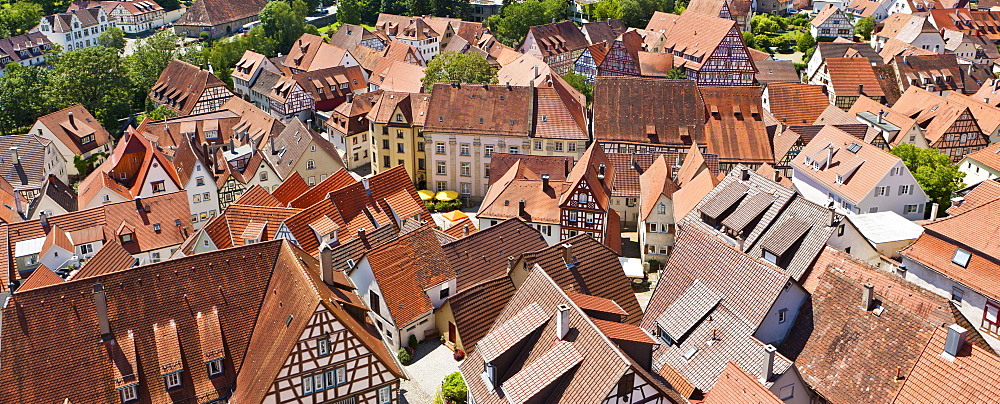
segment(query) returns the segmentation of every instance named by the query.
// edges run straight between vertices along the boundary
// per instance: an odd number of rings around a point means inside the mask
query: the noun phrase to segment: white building
[[[810,30],[811,35],[815,38],[832,38],[841,37],[849,39],[853,38],[854,29],[844,12],[839,8],[829,4],[811,21]]]
[[[810,201],[825,206],[833,205],[838,212],[852,214],[893,211],[910,220],[923,220],[928,198],[909,170],[899,158],[872,145],[861,142],[856,138],[832,126],[826,126],[809,142],[792,162],[792,180],[797,190]]]
[[[965,173],[964,183],[968,185],[978,184],[984,181],[996,178],[1000,178],[1000,143],[994,143],[978,151],[966,155],[959,163],[959,170]]]
[[[51,42],[46,36],[38,32],[31,33],[0,39],[0,77],[4,76],[5,66],[15,62],[25,66],[39,65],[45,62],[45,58],[44,53],[52,49]]]
[[[70,11],[86,9],[102,8],[116,25],[128,34],[135,34],[159,28],[165,25],[166,11],[153,0],[106,1],[99,1],[79,0],[73,2],[68,9]]]
[[[43,16],[38,26],[34,28],[31,32],[40,32],[48,38],[51,43],[62,47],[63,51],[73,51],[98,45],[97,38],[110,27],[115,25],[103,8],[90,8],[92,9],[72,10],[65,13]]]

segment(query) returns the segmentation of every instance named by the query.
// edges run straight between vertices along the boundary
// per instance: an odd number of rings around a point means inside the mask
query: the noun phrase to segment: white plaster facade
[[[189,205],[192,218],[192,224],[195,230],[200,228],[208,221],[200,221],[199,218],[204,216],[213,217],[220,211],[218,199],[218,188],[214,177],[204,165],[200,161],[196,161],[195,166],[187,183],[183,186],[187,192]]]
[[[792,164],[792,180],[795,187],[805,198],[819,205],[826,206],[832,201],[838,212],[847,214],[870,213],[885,211],[892,211],[910,220],[919,220],[924,218],[924,208],[929,199],[902,161],[898,160],[889,171],[884,173],[866,172],[859,172],[853,175],[883,175],[873,188],[866,193],[864,198],[856,200],[841,194],[838,189],[829,187],[802,171],[811,169],[800,164]],[[907,187],[906,193],[901,193],[901,187]]]
[[[86,26],[76,14],[81,13],[91,13],[87,10],[75,10],[67,13],[69,22],[68,30],[64,30],[53,25],[53,21],[62,18],[61,14],[42,17],[37,29],[53,43],[61,46],[64,51],[78,50],[98,45],[97,38],[110,27],[115,26],[115,24],[101,7],[93,9],[97,14],[97,22]]]
[[[963,181],[967,185],[972,185],[981,183],[983,181],[1000,177],[1000,170],[989,166],[967,156],[960,161],[959,166],[959,170],[965,173],[966,175]]]

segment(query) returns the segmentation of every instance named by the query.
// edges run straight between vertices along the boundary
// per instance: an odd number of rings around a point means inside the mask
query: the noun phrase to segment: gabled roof
[[[924,349],[935,327],[955,322],[955,316],[947,300],[899,278],[882,272],[843,252],[826,248],[805,283],[812,293],[811,304],[803,307],[789,336],[778,351],[795,360],[795,365],[806,383],[829,402],[889,402],[902,385],[895,379],[897,372],[906,381],[920,353]],[[873,284],[875,304],[881,307],[878,315],[861,307],[863,283]]]
[[[367,85],[362,68],[358,66],[345,67],[341,66],[331,66],[333,67],[317,68],[292,75],[291,79],[298,83],[303,90],[311,95],[317,103],[342,97],[346,97],[348,93],[352,93],[366,89]],[[344,83],[347,87],[343,88]]]
[[[0,39],[0,58],[5,57],[10,57],[12,62],[20,62],[43,56],[45,51],[51,49],[51,41],[41,32],[31,32],[24,34]],[[22,55],[21,51],[28,51]]]
[[[906,139],[907,132],[917,124],[913,119],[895,110],[866,97],[859,97],[847,113],[859,119],[864,119],[866,125],[871,125],[887,132],[897,131],[896,137],[884,139],[892,145],[897,145],[901,143]]]
[[[731,360],[726,366],[712,390],[705,398],[704,404],[750,403],[757,404],[780,404],[784,403],[761,383],[758,378],[750,375]]]
[[[622,269],[617,253],[586,235],[581,235],[566,240],[562,243],[537,251],[523,254],[518,262],[522,268],[530,268],[534,265],[538,265],[564,290],[603,298],[613,301],[628,313],[628,317],[621,322],[628,324],[638,325],[642,319],[643,313],[635,296],[631,291],[630,282]],[[572,245],[570,254],[574,261],[569,267],[564,259],[563,243]]]
[[[208,26],[217,26],[255,16],[261,11],[266,3],[266,0],[250,0],[246,1],[218,0],[198,0],[190,6],[184,14],[173,24],[182,26],[186,25],[210,27]]]
[[[178,59],[174,59],[163,70],[154,84],[149,94],[149,98],[155,102],[171,109],[179,115],[190,115],[196,105],[206,91],[213,88],[220,88],[224,91],[230,93],[224,82],[208,71]],[[189,9],[188,13],[197,8],[196,4],[215,0],[201,0]],[[252,1],[240,4],[252,4]],[[176,24],[181,25],[180,19]]]
[[[973,98],[984,103],[995,107],[1000,105],[1000,80],[994,79],[990,79],[983,84],[976,93],[971,96]]]
[[[856,204],[866,197],[880,180],[889,173],[890,169],[902,162],[899,158],[872,145],[862,144],[856,153],[847,150],[852,144],[857,143],[858,139],[833,126],[826,126],[805,146],[790,165],[802,167],[798,172],[811,178],[829,189],[833,190],[852,203]],[[824,150],[833,149],[831,162],[822,164],[820,170],[813,170],[805,160],[808,156],[817,163],[828,158],[828,153]],[[838,175],[843,178],[842,184],[837,181]]]
[[[178,189],[183,189],[186,184],[181,182],[176,169],[171,161],[166,158],[159,148],[134,129],[129,126],[109,157],[80,183],[78,187],[81,191],[79,195],[78,205],[81,209],[86,206],[106,188],[121,195],[127,199],[134,199],[140,195],[149,178],[150,170],[159,166]],[[126,178],[115,178],[111,176],[117,172],[125,174]],[[135,162],[126,160],[136,158]]]
[[[130,254],[116,240],[113,240],[103,245],[81,268],[71,275],[71,280],[77,280],[96,277],[127,269],[135,264],[138,261]]]
[[[86,108],[79,104],[40,117],[36,120],[50,130],[58,140],[66,146],[72,153],[81,155],[108,144],[111,140],[110,135]],[[94,136],[92,140],[85,144],[81,140],[89,136]]]
[[[277,207],[282,206],[281,202],[275,198],[262,187],[256,184],[246,190],[233,204],[249,206],[254,206]]]
[[[325,42],[322,37],[306,33],[297,39],[293,44],[288,54],[284,59],[284,66],[288,67],[296,71],[301,71],[310,72],[316,70],[339,66],[343,64],[346,57],[350,55],[348,51]]]
[[[989,237],[980,237],[984,234],[992,234],[1000,230],[1000,220],[997,213],[1000,208],[1000,200],[994,200],[954,216],[939,219],[924,225],[925,231],[915,242],[899,252],[905,257],[909,258],[994,300],[1000,300],[1000,265],[995,257],[1000,256],[1000,243]],[[965,267],[952,261],[959,248],[969,253],[971,257]]]
[[[680,218],[685,217],[694,207],[702,201],[704,197],[714,189],[719,183],[719,178],[709,170],[705,169],[696,173],[693,178],[683,184],[679,190],[675,192],[673,200],[674,204],[674,218]]]
[[[506,276],[510,257],[517,257],[524,253],[543,249],[548,246],[540,233],[520,219],[512,218],[441,246],[451,265],[458,273],[456,291],[460,292],[479,284]]]
[[[473,351],[478,341],[483,338],[496,319],[504,309],[515,292],[516,288],[508,276],[504,276],[473,285],[450,297],[447,302],[450,306],[455,323],[461,334],[461,343],[467,352]]]
[[[705,86],[700,89],[707,111],[707,122],[705,129],[709,153],[719,155],[719,160],[729,163],[737,162],[754,164],[773,161],[773,155],[762,115],[762,107],[759,89],[752,87],[727,87]]]
[[[879,53],[885,63],[889,65],[896,56],[910,56],[935,55],[934,51],[919,48],[895,38],[890,38],[883,46]]]
[[[755,62],[758,72],[755,76],[756,80],[763,85],[767,85],[773,83],[801,83],[799,73],[795,70],[794,65],[791,61],[773,60],[761,60]]]
[[[967,113],[971,115],[969,123],[979,126],[977,118],[972,112],[972,108],[962,103],[945,98],[916,86],[910,86],[893,106],[893,109],[914,119],[924,128],[924,136],[933,148],[937,142],[946,139],[946,133]],[[969,139],[970,142],[985,144],[989,142],[984,133],[980,139]],[[981,111],[981,115],[984,119],[984,123],[995,123],[995,119]]]
[[[352,50],[359,46],[362,41],[369,40],[383,41],[380,37],[372,33],[362,26],[351,24],[343,24],[337,31],[329,35],[329,43],[335,46],[343,49]]]
[[[31,290],[43,288],[64,283],[64,280],[52,270],[43,265],[39,265],[20,286],[15,293],[22,293]]]
[[[520,50],[523,54],[528,48],[527,38],[533,39],[538,50],[543,57],[549,57],[584,48],[588,45],[587,39],[581,31],[572,21],[562,21],[548,24],[530,27],[527,34],[526,42],[521,46]]]
[[[896,12],[892,14],[879,24],[877,31],[872,34],[885,38],[895,38],[907,43],[912,43],[921,33],[930,33],[940,35],[935,27],[930,22],[927,15],[914,15]]]
[[[987,104],[967,95],[954,91],[944,98],[948,101],[967,106],[983,132],[993,134],[1000,126],[1000,108]]]
[[[954,216],[989,202],[1000,199],[1000,182],[993,180],[985,180],[974,186],[974,188],[966,194],[960,202],[952,202],[952,206],[946,210],[949,215]],[[998,144],[983,150],[990,150],[996,152],[1000,145]]]
[[[422,228],[401,236],[396,240],[373,250],[367,256],[380,290],[384,293],[385,303],[392,315],[397,327],[404,328],[434,308],[424,291],[456,277],[456,273],[434,235],[432,229]]]
[[[770,83],[767,87],[770,111],[776,119],[789,125],[804,124],[810,124],[815,121],[830,104],[829,99],[822,86],[797,83]]]
[[[650,19],[645,29],[663,33],[665,40],[664,47],[676,51],[702,58],[700,62],[685,59],[676,64],[695,70],[699,70],[729,33],[739,29],[735,21],[695,12],[685,12],[680,15],[670,14],[656,11]]]
[[[507,401],[485,385],[484,379],[480,377],[483,360],[513,349],[526,353],[510,361],[497,362],[497,377],[507,398],[521,400],[533,399],[551,403],[574,403],[603,401],[626,372],[633,371],[636,377],[647,383],[651,394],[657,394],[668,402],[684,402],[675,392],[665,387],[617,346],[602,330],[563,290],[545,271],[534,268],[503,310],[485,338],[480,340],[479,345],[460,366],[469,388],[469,394],[481,403],[502,403]],[[557,306],[569,309],[569,328],[574,338],[558,339],[556,327]],[[505,338],[514,334],[503,330],[534,332],[536,335],[523,338]],[[491,344],[489,350],[482,346],[488,339]],[[557,383],[559,387],[554,389],[545,388]],[[535,395],[544,390],[546,395]],[[492,352],[488,357],[484,351]]]
[[[959,355],[950,360],[942,355],[946,345],[947,330],[936,328],[926,346],[917,358],[912,370],[904,381],[892,403],[905,404],[960,400],[970,402],[980,402],[992,400],[1000,391],[1000,380],[998,376],[1000,368],[1000,360],[991,349],[978,346],[963,341],[958,351]]]
[[[843,17],[843,12],[837,7],[831,4],[828,4],[812,19],[811,24],[814,27],[819,27],[825,23],[829,18],[837,14],[841,14]]]
[[[283,178],[291,174],[301,159],[305,158],[306,153],[311,151],[310,146],[316,146],[317,151],[325,154],[338,165],[325,168],[345,167],[339,153],[332,144],[303,123],[299,118],[293,118],[287,124],[284,130],[272,139],[270,146],[262,146],[266,149],[271,148],[264,151],[265,158],[270,161],[276,172]]]
[[[441,133],[460,133],[510,135],[529,135],[533,123],[530,106],[532,92],[530,87],[494,85],[479,85],[465,84],[453,85],[438,83],[433,86],[427,112],[428,118],[425,124],[425,131]]]
[[[497,72],[498,82],[502,84],[508,84],[516,86],[538,86],[547,79],[545,78],[552,74],[551,68],[543,60],[532,54],[526,53],[516,59],[500,68]]]
[[[634,77],[595,77],[593,110],[594,134],[595,140],[607,142],[616,141],[688,146],[693,142],[706,144],[703,127],[707,119],[702,95],[693,80],[674,80]]]
[[[15,190],[34,189],[39,189],[47,179],[45,163],[46,148],[52,143],[48,140],[34,135],[10,135],[0,137],[0,151],[5,149],[6,153],[0,153],[0,174]],[[14,162],[11,148],[15,148],[18,159]]]
[[[912,85],[912,80],[918,80],[918,86],[928,86],[923,83],[925,78],[929,78],[933,84],[936,91],[964,91],[964,84],[957,61],[954,55],[935,54],[931,55],[896,56],[893,60],[900,82],[905,89]]]
[[[660,197],[663,196],[672,199],[674,194],[679,188],[671,178],[671,169],[662,155],[660,155],[647,170],[640,175],[640,188],[641,190],[639,219],[646,219],[652,211]]]
[[[251,80],[254,73],[259,68],[264,68],[266,65],[269,69],[274,67],[270,63],[266,56],[251,50],[246,50],[241,58],[239,62],[237,62],[231,74],[232,77],[247,81]]]
[[[491,159],[491,167],[490,186],[501,178],[517,163],[520,163],[520,167],[529,169],[532,173],[545,174],[550,175],[550,181],[557,182],[565,180],[574,164],[572,157],[554,156],[542,156],[518,154],[494,153]]]
[[[872,97],[882,97],[886,96],[877,77],[868,59],[857,57],[848,57],[846,58],[828,58],[824,61],[829,72],[831,90],[837,97],[856,96],[862,95]]]
[[[423,89],[424,67],[416,64],[408,63],[401,61],[394,61],[383,70],[373,72],[370,78],[371,83],[378,87],[380,90],[419,93]]]
[[[357,182],[350,174],[347,170],[342,168],[331,175],[324,180],[310,188],[304,188],[296,197],[286,204],[295,208],[305,209],[321,201],[328,196],[329,193],[353,184]],[[300,189],[299,180],[292,180],[289,190]]]

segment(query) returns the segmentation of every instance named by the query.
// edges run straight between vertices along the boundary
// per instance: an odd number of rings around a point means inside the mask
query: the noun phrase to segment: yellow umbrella
[[[435,199],[442,201],[451,201],[457,199],[459,195],[456,191],[447,190],[445,191],[441,191],[436,194]]]
[[[452,222],[457,222],[462,220],[468,218],[468,216],[459,210],[448,212],[441,215],[446,219]]]
[[[419,190],[418,193],[419,196],[422,201],[428,201],[433,200],[435,195],[433,191],[427,190]]]

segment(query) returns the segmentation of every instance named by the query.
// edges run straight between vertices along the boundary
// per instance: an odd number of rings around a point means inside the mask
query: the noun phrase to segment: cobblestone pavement
[[[441,384],[446,376],[457,371],[459,362],[455,361],[451,350],[437,340],[433,340],[418,344],[413,360],[410,365],[403,367],[410,380],[401,381],[401,403],[412,404],[431,404]]]

